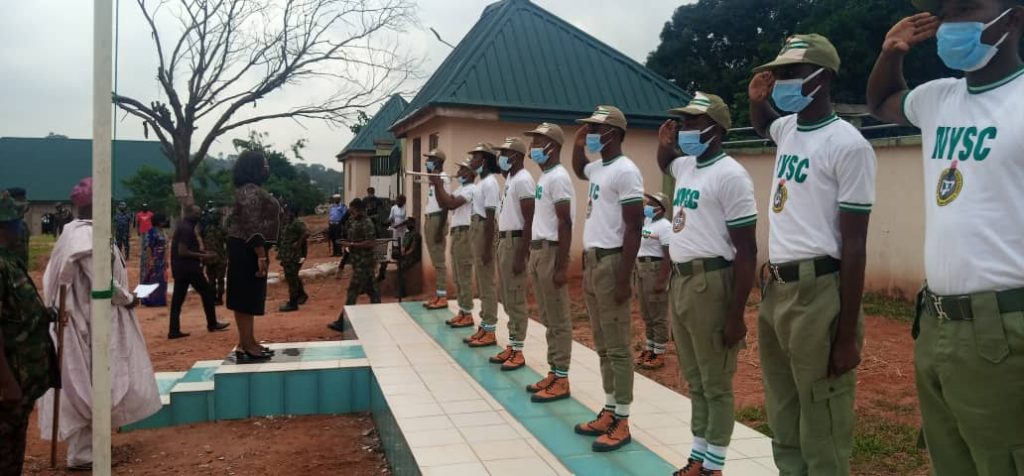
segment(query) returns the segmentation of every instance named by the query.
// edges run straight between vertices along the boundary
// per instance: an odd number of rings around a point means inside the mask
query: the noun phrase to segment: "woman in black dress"
[[[260,345],[254,334],[254,316],[264,315],[267,286],[268,250],[278,237],[281,209],[278,201],[261,187],[269,176],[268,163],[261,152],[245,151],[238,157],[233,169],[233,180],[235,187],[235,200],[228,228],[227,308],[234,312],[240,340],[235,354],[239,362],[268,360],[273,353]]]

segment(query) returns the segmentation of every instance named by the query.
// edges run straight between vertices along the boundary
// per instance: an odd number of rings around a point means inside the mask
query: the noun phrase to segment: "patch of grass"
[[[913,301],[897,297],[889,297],[873,293],[865,293],[862,303],[865,314],[872,315],[878,315],[902,322],[913,322],[915,314],[915,306]]]
[[[735,413],[735,419],[757,431],[770,437],[774,436],[772,431],[767,422],[766,409],[762,406],[749,406],[738,409]]]
[[[854,472],[858,474],[868,474],[867,471],[884,467],[887,474],[925,474],[927,467],[927,456],[926,451],[917,447],[919,429],[913,426],[897,423],[883,416],[871,414],[866,415],[862,414],[858,418],[855,431],[852,461]]]
[[[41,267],[40,258],[44,256],[48,256],[51,252],[55,243],[55,238],[49,234],[42,234],[40,235],[31,235],[29,245],[29,271],[36,271]]]

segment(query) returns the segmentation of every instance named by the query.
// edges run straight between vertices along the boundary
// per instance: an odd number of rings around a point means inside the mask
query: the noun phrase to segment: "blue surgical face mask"
[[[434,161],[431,160],[426,162],[426,167],[427,171],[431,173],[435,171],[436,167],[436,165]]]
[[[650,205],[645,205],[644,208],[644,217],[649,218],[653,219],[655,215],[655,207]]]
[[[1007,15],[1013,9],[1008,9],[995,19],[988,23],[974,22],[959,22],[943,23],[937,31],[938,54],[947,67],[958,71],[972,72],[984,68],[994,57],[998,53],[1000,45],[1007,39],[1009,32],[1005,33],[994,45],[989,45],[982,42],[982,34],[990,27]]]
[[[475,170],[475,171],[477,174],[482,176],[484,173],[484,166],[482,165]]]
[[[693,130],[679,131],[677,140],[680,148],[685,155],[699,157],[705,153],[709,147],[711,140],[702,143],[701,139],[702,135],[712,130],[714,126],[713,125],[701,131]]]
[[[460,183],[460,185],[466,185],[468,182],[469,184],[469,179],[468,179],[464,177],[458,177],[458,179]]]
[[[816,72],[803,79],[781,80],[777,80],[773,90],[772,97],[775,104],[778,108],[786,112],[799,113],[812,103],[815,95],[819,92],[822,86],[819,86],[807,96],[803,95],[803,88],[804,84],[823,72],[825,68],[819,68]]]
[[[550,158],[550,154],[546,153],[544,148],[530,148],[530,155],[531,159],[539,165],[544,165]]]
[[[507,155],[501,155],[498,160],[498,164],[501,170],[507,172],[511,170],[512,166],[512,162]]]
[[[601,141],[603,135],[595,133],[589,133],[586,137],[586,146],[588,151],[592,153],[599,153],[603,148],[605,144]]]

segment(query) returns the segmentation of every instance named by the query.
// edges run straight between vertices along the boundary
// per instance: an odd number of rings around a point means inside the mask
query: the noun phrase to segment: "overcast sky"
[[[52,131],[76,138],[91,137],[91,82],[92,2],[80,0],[33,0],[4,2],[0,25],[0,136],[41,137]],[[645,0],[641,2],[614,0],[533,0],[538,4],[640,62],[658,45],[660,31],[676,7],[689,0]],[[478,19],[483,9],[492,0],[418,0],[417,24],[399,37],[411,52],[423,59],[422,78],[404,88],[414,92],[443,60],[451,49],[437,41],[427,28],[432,26],[450,43],[457,44]],[[121,7],[119,90],[146,103],[160,98],[154,76],[156,67],[155,50],[135,1],[123,0]],[[305,121],[300,125],[285,119],[258,123],[252,128],[270,133],[270,142],[282,148],[300,138],[310,141],[304,154],[307,161],[340,169],[334,156],[353,136],[347,129],[340,130],[315,121]],[[268,113],[277,105],[306,104],[311,91],[291,85],[268,101],[259,102],[257,111]],[[137,118],[118,123],[118,138],[143,139],[142,125]],[[248,136],[248,130],[239,129],[222,137],[210,153],[232,153],[231,139]]]

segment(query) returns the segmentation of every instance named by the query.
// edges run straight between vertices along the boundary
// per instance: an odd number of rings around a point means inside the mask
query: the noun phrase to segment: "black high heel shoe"
[[[241,364],[255,363],[260,362],[264,362],[270,360],[271,355],[263,354],[255,355],[243,350],[236,350],[235,353],[236,363]]]

